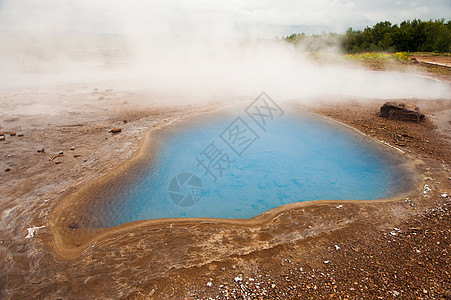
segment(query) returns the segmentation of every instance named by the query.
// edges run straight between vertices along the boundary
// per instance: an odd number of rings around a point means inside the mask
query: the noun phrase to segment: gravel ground
[[[83,235],[82,228],[75,228],[52,221],[52,213],[65,197],[82,185],[110,171],[137,151],[139,140],[148,128],[163,127],[189,113],[196,114],[206,107],[182,107],[170,110],[160,103],[158,109],[144,109],[141,94],[115,92],[108,87],[71,87],[62,95],[52,91],[47,94],[34,90],[3,96],[0,101],[6,111],[18,111],[15,115],[3,120],[0,130],[6,132],[5,140],[1,141],[0,250],[0,299],[278,299],[334,298],[338,299],[385,298],[451,299],[450,264],[449,256],[450,238],[451,151],[449,129],[451,100],[428,101],[417,99],[407,100],[418,105],[426,115],[426,121],[416,123],[387,120],[377,116],[378,109],[386,101],[345,99],[338,104],[325,103],[314,107],[301,107],[349,125],[371,137],[398,148],[417,161],[423,184],[411,197],[382,202],[324,202],[308,203],[269,215],[258,222],[239,223],[214,221],[154,222],[137,222],[129,226]],[[72,233],[72,244],[61,246],[55,237],[59,228]],[[39,98],[45,99],[47,113],[26,114],[38,108]],[[27,228],[40,227],[32,237],[28,238]],[[58,101],[74,102],[74,107],[58,106]],[[14,108],[10,98],[23,101],[23,105]],[[109,130],[121,127],[121,133],[113,134]],[[67,249],[67,257],[61,254],[61,249]],[[126,100],[128,109],[123,109]]]

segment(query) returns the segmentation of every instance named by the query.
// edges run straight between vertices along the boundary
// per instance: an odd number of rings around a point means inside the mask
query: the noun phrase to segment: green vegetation
[[[407,61],[408,59],[408,53],[406,52],[387,53],[383,52],[363,52],[361,53],[352,54],[348,54],[347,53],[346,58],[350,59],[359,60],[359,61],[363,60],[390,61],[388,60],[401,61]]]
[[[307,35],[305,33],[297,34],[293,34],[284,38],[284,40],[288,42],[293,44],[300,45],[307,51],[319,51],[330,48],[335,48],[339,46],[342,39],[342,35],[335,33],[324,33],[319,34]]]
[[[396,51],[415,52],[419,51],[440,52],[449,52],[451,44],[451,21],[446,22],[443,20],[427,21],[426,22],[419,20],[405,21],[398,25],[393,25],[388,21],[378,23],[371,28],[367,27],[362,31],[355,31],[350,28],[342,38],[341,45],[346,52],[353,53],[365,51],[385,51],[392,52]]]
[[[432,21],[422,21],[416,19],[412,21],[405,21],[398,25],[393,25],[387,21],[378,23],[372,27],[367,27],[363,31],[359,30],[348,29],[345,34],[341,35],[333,33],[317,35],[294,34],[284,38],[285,41],[295,44],[312,44],[313,40],[314,49],[308,49],[309,46],[305,46],[307,50],[311,50],[315,51],[321,45],[328,47],[338,47],[347,53],[374,52],[388,52],[392,53],[397,52],[451,52],[451,21],[445,22],[444,19]]]

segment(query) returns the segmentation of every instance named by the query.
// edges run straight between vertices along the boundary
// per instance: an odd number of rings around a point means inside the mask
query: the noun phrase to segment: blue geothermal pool
[[[109,227],[132,221],[150,219],[204,217],[237,219],[253,217],[278,206],[301,201],[343,199],[369,200],[385,198],[404,192],[410,177],[404,168],[402,155],[393,155],[393,151],[343,125],[309,113],[284,114],[267,121],[263,126],[245,114],[235,113],[226,114],[222,113],[194,121],[185,121],[175,125],[152,138],[152,143],[158,142],[158,149],[155,157],[134,170],[134,179],[115,187],[107,188],[107,192],[98,194],[103,204],[96,227]]]

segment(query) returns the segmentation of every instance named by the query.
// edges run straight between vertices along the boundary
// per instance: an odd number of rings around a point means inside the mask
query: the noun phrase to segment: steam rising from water
[[[341,65],[320,65],[310,60],[296,48],[276,39],[260,38],[269,34],[262,28],[247,24],[243,18],[237,20],[231,12],[234,2],[188,1],[109,1],[5,0],[0,3],[0,88],[23,86],[43,86],[69,82],[90,83],[112,80],[120,83],[122,89],[147,89],[156,97],[164,96],[188,104],[197,101],[209,101],[240,97],[253,97],[263,90],[278,100],[293,99],[304,101],[318,97],[341,95],[368,98],[450,98],[451,92],[449,85],[413,76],[373,72]]]

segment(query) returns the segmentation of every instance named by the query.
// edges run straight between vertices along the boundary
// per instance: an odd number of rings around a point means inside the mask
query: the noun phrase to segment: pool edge
[[[217,224],[231,224],[241,226],[249,225],[253,227],[267,223],[281,215],[292,210],[316,206],[334,206],[346,204],[368,204],[369,200],[320,200],[297,202],[283,205],[266,211],[254,217],[247,219],[190,218],[181,218],[155,219],[135,221],[104,229],[88,229],[78,228],[74,230],[68,227],[68,220],[72,215],[67,212],[74,212],[74,205],[75,199],[84,194],[92,194],[92,188],[100,185],[116,177],[118,173],[132,166],[153,153],[150,141],[155,130],[159,130],[171,124],[207,113],[217,113],[225,108],[221,106],[219,109],[210,111],[197,111],[174,119],[158,127],[148,128],[138,143],[137,149],[130,159],[124,161],[91,183],[83,182],[67,191],[61,199],[52,209],[47,225],[52,233],[47,245],[51,247],[59,259],[73,259],[91,245],[108,237],[136,230],[143,227],[172,224],[212,223]],[[415,176],[415,187],[410,191],[387,198],[371,200],[371,204],[379,205],[383,203],[398,201],[407,197],[417,196],[422,191],[425,181],[423,169],[419,166],[424,162],[406,153],[401,154],[411,162],[409,164]],[[349,125],[331,118],[306,110],[310,113],[347,127],[384,146],[390,151],[399,151]],[[82,203],[77,203],[78,208],[82,209]],[[397,152],[393,152],[394,155],[402,155]]]

